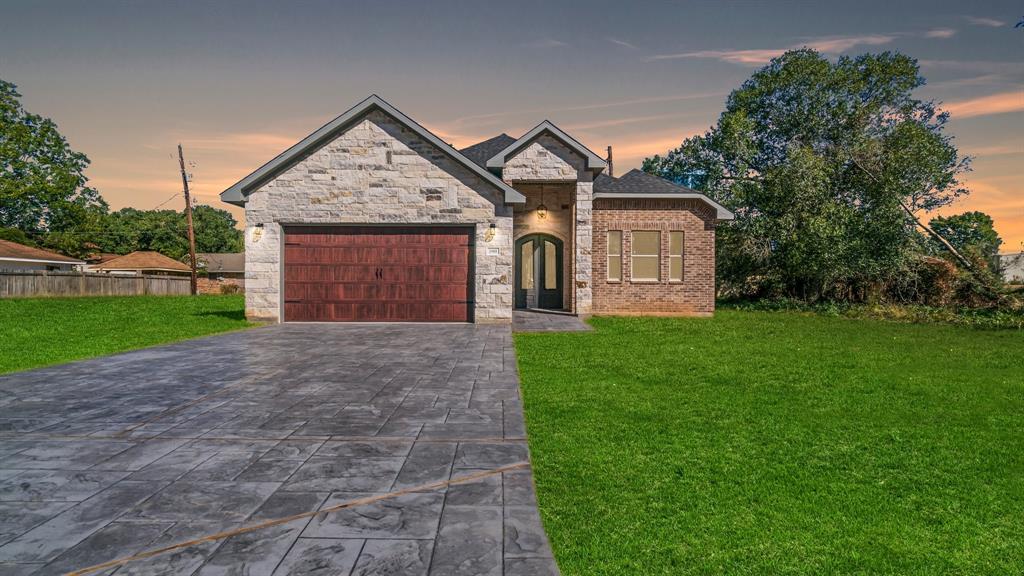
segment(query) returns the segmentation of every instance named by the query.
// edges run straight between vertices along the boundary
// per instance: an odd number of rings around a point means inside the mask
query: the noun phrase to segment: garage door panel
[[[305,321],[468,321],[470,317],[470,277],[472,230],[468,228],[440,227],[305,227],[285,230],[285,320]]]

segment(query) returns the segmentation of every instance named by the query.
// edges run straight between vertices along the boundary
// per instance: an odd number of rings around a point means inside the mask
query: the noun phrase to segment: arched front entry
[[[542,234],[531,234],[517,240],[515,246],[515,308],[537,308],[558,310],[563,308],[563,242],[553,236]]]

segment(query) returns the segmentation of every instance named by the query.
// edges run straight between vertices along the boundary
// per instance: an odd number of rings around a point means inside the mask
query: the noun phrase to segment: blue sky
[[[1012,27],[1024,14],[1020,2],[351,2],[65,2],[0,0],[0,77],[18,85],[28,109],[54,119],[73,145],[91,157],[90,180],[115,207],[152,208],[179,191],[173,151],[180,140],[194,166],[194,186],[201,202],[221,207],[216,193],[370,93],[377,93],[458,147],[504,132],[517,136],[547,117],[600,153],[613,144],[618,172],[639,165],[645,156],[664,151],[713,124],[728,94],[769,58],[790,47],[813,46],[830,56],[896,49],[918,59],[928,83],[919,96],[943,101],[954,117],[949,126],[963,152],[978,157],[967,180],[975,193],[951,211],[982,209],[993,215],[1010,251],[1024,243],[1024,61],[1024,31]]]

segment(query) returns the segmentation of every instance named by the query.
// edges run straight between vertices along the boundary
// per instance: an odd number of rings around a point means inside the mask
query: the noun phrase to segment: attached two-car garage
[[[472,321],[472,264],[473,228],[466,226],[411,226],[393,227],[363,226],[299,226],[284,228],[284,321]]]

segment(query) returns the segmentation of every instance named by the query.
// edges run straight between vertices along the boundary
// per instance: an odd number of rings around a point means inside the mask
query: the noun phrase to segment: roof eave
[[[85,263],[84,261],[76,260],[51,260],[45,259],[25,258],[5,256],[0,256],[0,260],[7,261],[27,262],[34,263],[54,264],[73,265],[80,265]]]
[[[320,147],[327,140],[374,108],[378,108],[399,121],[492,185],[503,191],[505,203],[519,204],[525,202],[525,197],[492,174],[467,158],[447,143],[376,95],[371,95],[330,122],[324,125],[296,144],[286,150],[220,194],[221,200],[227,203],[244,206],[247,194],[253,188],[267,181],[294,163],[299,157],[313,149]]]
[[[703,201],[716,210],[716,221],[727,221],[734,220],[735,216],[733,212],[702,194],[696,193],[650,193],[648,194],[640,193],[595,192],[594,199],[599,199],[603,198],[612,199],[633,199],[637,198],[648,199],[690,199]]]

